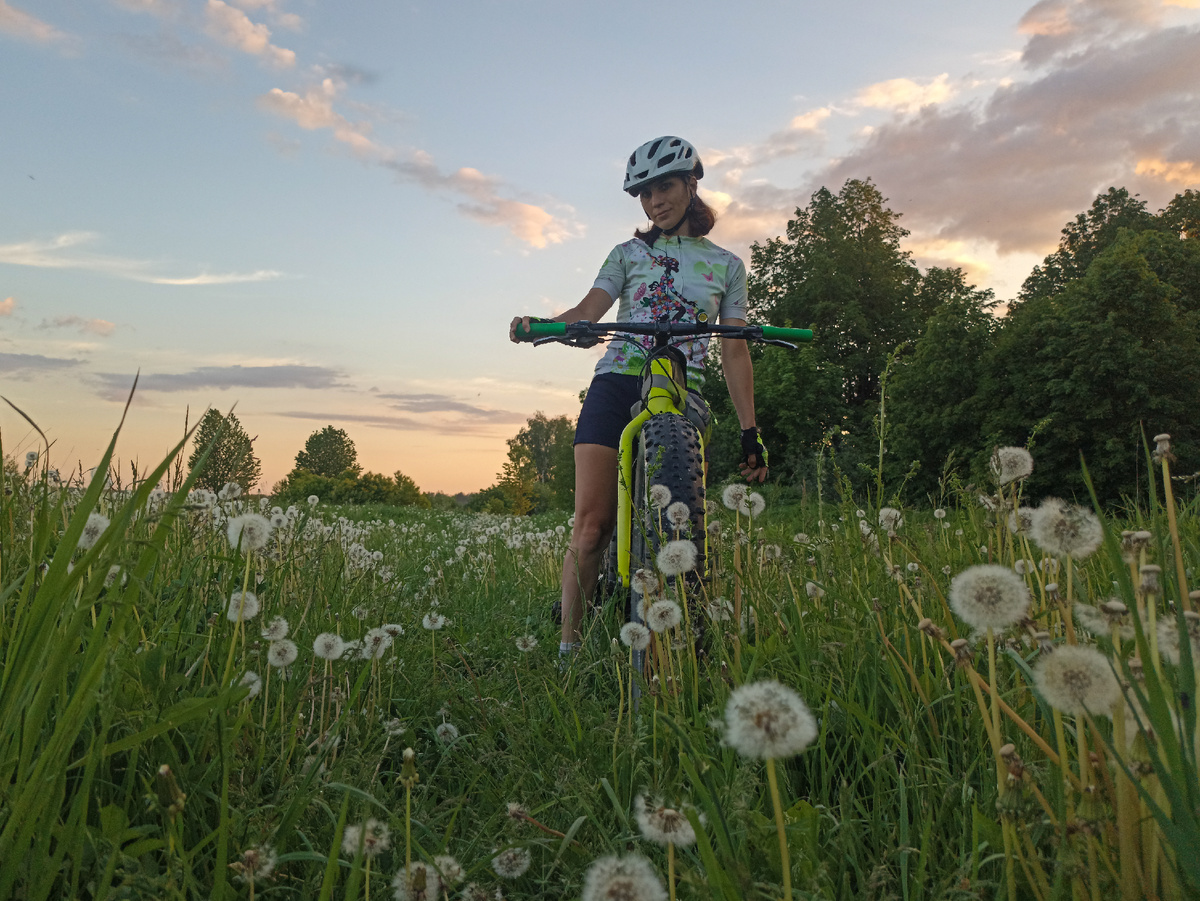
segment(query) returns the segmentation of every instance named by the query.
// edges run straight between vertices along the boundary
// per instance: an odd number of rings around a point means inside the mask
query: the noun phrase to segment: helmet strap
[[[689,203],[684,213],[674,226],[668,229],[664,229],[663,232],[668,235],[674,235],[676,231],[681,228],[690,215],[694,206],[695,194],[691,194]]]

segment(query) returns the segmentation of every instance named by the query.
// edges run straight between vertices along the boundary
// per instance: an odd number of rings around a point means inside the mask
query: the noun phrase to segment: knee
[[[572,546],[584,554],[595,553],[603,549],[609,543],[614,526],[613,517],[609,516],[579,512],[576,516],[571,542]]]

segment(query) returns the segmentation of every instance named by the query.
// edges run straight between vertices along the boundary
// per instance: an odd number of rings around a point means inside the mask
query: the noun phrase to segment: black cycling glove
[[[741,445],[743,453],[742,462],[748,464],[750,456],[756,456],[758,467],[765,468],[768,464],[768,458],[767,451],[762,441],[761,435],[757,427],[752,427],[741,431]]]

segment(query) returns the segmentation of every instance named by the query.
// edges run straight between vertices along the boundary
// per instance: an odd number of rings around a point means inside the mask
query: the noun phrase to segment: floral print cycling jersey
[[[601,268],[593,285],[606,291],[619,304],[616,322],[695,321],[700,310],[712,322],[746,318],[746,271],[741,259],[703,237],[668,237],[664,235],[651,247],[640,239],[633,239],[615,247]],[[625,339],[613,338],[594,372],[638,375],[641,371],[647,350],[653,347],[653,337],[638,336]],[[704,366],[709,338],[705,337],[678,344],[688,360],[688,386],[698,389],[704,380]]]

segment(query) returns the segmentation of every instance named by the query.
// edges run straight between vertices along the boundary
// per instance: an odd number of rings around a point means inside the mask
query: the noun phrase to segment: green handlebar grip
[[[557,322],[531,322],[529,330],[525,332],[519,324],[517,328],[517,339],[530,340],[546,337],[564,337],[567,323]]]
[[[762,329],[763,337],[767,339],[776,340],[810,342],[813,340],[813,331],[810,329],[800,329],[763,326]]]

